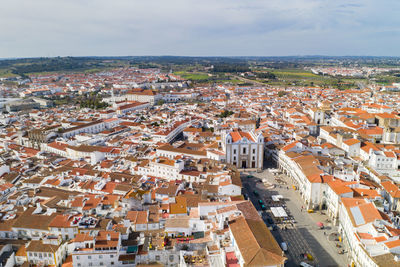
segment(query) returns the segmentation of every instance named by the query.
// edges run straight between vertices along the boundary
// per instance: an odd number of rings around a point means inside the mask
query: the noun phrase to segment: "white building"
[[[130,103],[127,103],[123,105],[118,106],[116,110],[116,113],[119,115],[123,115],[127,113],[144,109],[150,106],[150,104],[146,102],[136,102],[130,101]]]
[[[226,162],[234,165],[238,168],[246,168],[261,169],[263,168],[264,148],[264,138],[260,133],[257,137],[254,132],[233,131],[225,136],[225,141],[223,144],[223,148],[225,152],[226,156]]]
[[[173,160],[168,158],[162,157],[158,157],[149,162],[149,166],[139,166],[139,173],[143,175],[150,175],[163,178],[169,180],[174,180],[179,179],[179,174],[184,168],[184,161],[182,160]]]
[[[379,211],[375,206],[373,202],[367,202],[366,200],[358,198],[342,198],[342,201],[339,212],[339,230],[348,249],[349,257],[355,266],[371,267],[388,266],[387,262],[392,262],[396,266],[397,259],[400,251],[400,241],[398,235],[392,233],[393,225],[384,219]]]
[[[74,246],[71,256],[72,254],[73,267],[96,266],[135,266],[135,254],[126,254],[126,251],[121,249],[121,234],[113,231],[99,231],[96,237],[93,239],[89,237],[85,238],[81,237],[77,240],[74,240]]]
[[[398,165],[397,161],[397,157],[395,153],[392,151],[373,151],[371,154],[369,161],[369,166],[379,172],[392,171],[397,170]]]
[[[54,240],[34,240],[30,241],[30,242],[26,248],[27,260],[30,265],[45,266],[60,266],[65,259],[66,253],[66,248],[65,243],[61,244],[58,239]]]
[[[338,222],[339,214],[339,210],[341,202],[341,197],[352,198],[353,196],[353,192],[350,187],[346,185],[347,184],[340,180],[335,180],[330,182],[329,181],[327,189],[325,192],[326,201],[327,209],[327,214],[331,219],[333,224],[336,225]]]

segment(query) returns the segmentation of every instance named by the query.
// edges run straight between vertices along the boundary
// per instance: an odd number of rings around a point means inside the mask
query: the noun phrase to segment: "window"
[[[76,256],[76,259],[79,260],[81,258],[78,256]]]
[[[236,154],[236,149],[234,149],[233,152],[233,154]]]
[[[103,262],[100,262],[99,265],[102,266],[103,266]]]
[[[160,256],[158,255],[156,255],[155,258],[156,261],[159,261],[160,260]]]
[[[89,266],[92,266],[93,265],[92,262],[89,262]]]
[[[246,154],[246,148],[244,146],[243,150],[243,154]]]
[[[109,263],[112,265],[114,265],[114,262]]]
[[[169,259],[171,262],[174,261],[174,255],[171,255],[170,254]]]
[[[93,258],[89,255],[88,258],[89,259]]]
[[[254,150],[253,148],[253,154],[257,153],[256,152],[255,148]]]
[[[81,267],[81,264],[79,263],[76,265],[79,267]]]
[[[103,257],[103,255],[99,255],[99,258],[102,259]]]

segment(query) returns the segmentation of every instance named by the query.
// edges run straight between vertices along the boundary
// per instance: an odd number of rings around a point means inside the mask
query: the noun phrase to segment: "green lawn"
[[[293,78],[297,79],[306,78],[317,78],[321,77],[321,76],[314,74],[310,71],[306,71],[302,69],[284,69],[280,70],[268,70],[278,77],[287,78]]]
[[[1,69],[0,72],[0,78],[5,78],[16,77],[17,75],[15,74],[10,72],[9,70]]]
[[[195,81],[202,80],[206,80],[210,78],[211,77],[207,74],[203,73],[193,73],[182,71],[177,71],[179,72],[174,72],[174,74],[178,75],[185,79]]]

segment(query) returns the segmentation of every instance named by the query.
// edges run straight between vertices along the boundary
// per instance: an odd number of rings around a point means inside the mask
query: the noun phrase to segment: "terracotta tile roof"
[[[385,181],[381,182],[381,184],[386,191],[394,198],[400,198],[400,190],[398,186],[396,185],[391,181]]]
[[[18,228],[22,228],[48,230],[49,225],[52,220],[57,216],[57,212],[50,215],[32,214],[35,210],[37,208],[28,208],[27,210],[18,217],[13,226],[13,227]]]
[[[336,181],[329,182],[328,184],[333,191],[338,195],[340,195],[353,192],[352,189],[344,184],[343,181],[339,180],[334,180]]]
[[[244,138],[248,139],[250,141],[255,142],[254,138],[252,136],[249,132],[237,131],[235,131],[230,133],[233,142],[237,142],[243,139]]]
[[[264,266],[281,265],[285,262],[286,258],[282,256],[283,254],[279,246],[263,221],[246,220],[244,217],[240,216],[229,223],[229,227],[235,239],[237,245],[244,260],[245,266]]]
[[[175,199],[176,203],[170,203],[169,205],[170,214],[185,214],[187,213],[187,209],[186,198],[180,196],[176,196]]]
[[[72,215],[69,219],[69,216],[67,215],[58,215],[50,222],[49,227],[63,228],[67,228],[71,227],[71,223],[73,219]]]
[[[147,211],[128,211],[127,214],[126,218],[131,221],[132,224],[147,224],[148,222],[148,216]]]
[[[377,190],[370,189],[356,188],[352,188],[352,189],[354,192],[354,197],[360,197],[364,198],[375,199],[376,197],[380,197],[380,195]]]
[[[384,243],[386,247],[390,248],[389,249],[393,248],[398,247],[400,246],[400,239],[396,240],[387,242]]]
[[[349,139],[342,142],[349,146],[354,145],[358,143],[359,143],[361,142],[357,139],[351,138],[353,139]]]
[[[26,249],[27,252],[41,252],[54,253],[58,250],[59,246],[50,244],[44,244],[41,240],[35,241],[37,240],[32,240]]]
[[[294,142],[293,142],[281,148],[284,152],[286,152],[291,149],[295,147],[295,146],[300,142],[296,141]]]
[[[95,244],[95,248],[113,247],[117,247],[119,243],[120,232],[108,231],[99,231],[98,235],[96,237]]]

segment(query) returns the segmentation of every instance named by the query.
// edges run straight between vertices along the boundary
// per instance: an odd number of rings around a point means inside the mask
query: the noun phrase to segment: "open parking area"
[[[286,266],[298,266],[302,262],[306,262],[314,266],[347,266],[347,253],[339,254],[345,251],[335,237],[336,229],[328,221],[328,216],[318,213],[308,213],[303,207],[303,203],[298,193],[291,185],[287,177],[278,173],[274,174],[267,169],[259,173],[242,173],[242,179],[244,193],[253,203],[262,216],[265,222],[280,245],[287,246],[286,256],[288,259]]]

